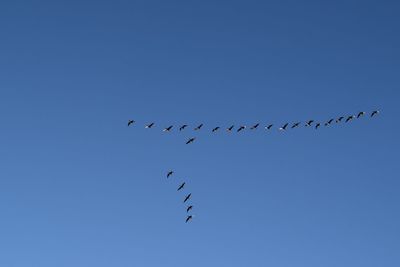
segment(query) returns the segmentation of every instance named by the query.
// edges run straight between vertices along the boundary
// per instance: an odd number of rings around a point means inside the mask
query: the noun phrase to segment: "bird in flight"
[[[271,124],[267,126],[266,125],[265,129],[270,130],[273,126],[273,124]]]
[[[154,126],[154,122],[151,123],[145,126],[146,129],[152,128]]]
[[[315,120],[311,120],[307,121],[305,126],[307,127],[311,126],[311,125],[314,121]]]
[[[341,121],[345,118],[343,116],[339,117],[336,121],[336,123],[342,122]]]
[[[195,130],[200,130],[202,128],[203,124],[201,124],[194,129]]]
[[[185,198],[183,202],[183,203],[187,202],[190,198],[191,197],[191,193],[189,193]]]
[[[315,127],[315,129],[318,129],[320,127],[320,123],[317,123]]]
[[[128,120],[128,122],[127,126],[129,126],[135,122],[134,120]]]
[[[188,144],[193,143],[194,142],[196,138],[194,137],[192,138],[191,138],[185,143]]]
[[[186,210],[188,214],[189,211],[193,209],[193,206],[191,205],[189,206],[188,206]]]
[[[238,132],[239,132],[245,129],[247,127],[245,126],[240,126],[237,131]]]
[[[299,126],[300,124],[300,122],[297,122],[293,124],[291,128],[295,128]]]
[[[187,215],[186,222],[187,223],[191,220],[193,219],[192,215],[189,215],[188,217]]]
[[[185,124],[183,125],[179,128],[179,131],[181,131],[185,129],[188,125]]]
[[[177,191],[179,191],[184,188],[185,184],[185,182],[184,182],[178,187]]]
[[[361,118],[360,117],[365,115],[365,112],[362,111],[358,113],[357,118]]]
[[[257,129],[259,125],[259,123],[257,123],[254,125],[249,129],[253,130]]]
[[[380,111],[376,110],[372,112],[370,117],[374,117],[374,116],[379,114]]]
[[[220,127],[217,127],[213,128],[212,132],[215,132],[220,129]]]
[[[354,115],[351,115],[350,117],[349,115],[345,122],[347,123],[348,122],[352,120],[353,118],[354,120]]]
[[[286,124],[279,128],[279,130],[284,131],[285,131],[288,125],[288,123],[286,123]]]
[[[325,126],[329,126],[333,121],[335,119],[331,119],[325,123]]]
[[[233,130],[234,126],[233,124],[232,126],[231,126],[228,128],[227,129],[228,132],[231,132]]]
[[[173,126],[173,125],[170,126],[162,130],[165,132],[170,132],[172,130]]]
[[[172,170],[167,173],[167,178],[169,178],[172,174],[173,176],[174,170],[173,172]]]

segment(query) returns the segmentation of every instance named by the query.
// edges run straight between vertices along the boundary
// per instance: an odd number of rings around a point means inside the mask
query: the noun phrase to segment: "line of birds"
[[[193,205],[190,204],[186,206],[186,210],[187,216],[185,222],[187,223],[192,220],[194,216],[190,213],[188,212],[191,212],[193,208]],[[191,198],[192,194],[190,193],[184,197],[183,204],[184,202],[184,204],[188,202]],[[186,182],[182,182],[177,189],[177,191],[180,191],[184,189],[186,184]],[[166,176],[169,178],[174,174],[174,170],[173,172],[172,170],[168,172]]]
[[[344,121],[346,124],[356,118],[360,118],[365,116],[366,112],[362,111],[357,113],[357,115],[341,116],[336,118],[332,118],[323,123],[314,121],[316,120],[311,119],[305,122],[304,125],[306,127],[313,127],[316,129],[320,128],[323,124],[326,127],[331,125],[333,122],[338,123]],[[286,131],[289,127],[292,129],[300,127],[302,124],[302,122],[295,122],[290,127],[288,122],[284,124],[277,129],[280,131]],[[163,132],[167,132],[167,133],[172,131],[175,125],[171,125],[163,129]],[[240,125],[236,130],[238,133],[246,129],[248,127],[245,125]],[[259,128],[260,124],[261,123],[257,123],[248,128],[251,130],[255,130]],[[190,137],[186,142],[186,144],[192,144],[196,139],[196,137]],[[194,131],[198,131],[202,129],[204,125],[203,122],[194,128]],[[371,118],[379,114],[380,112],[379,110],[375,110],[370,113]],[[226,132],[233,132],[235,125],[232,125],[226,128]],[[156,124],[153,122],[144,126],[147,129],[153,128]],[[182,131],[189,127],[187,124],[184,124],[179,127],[179,131]],[[220,130],[222,128],[219,126],[215,126],[217,127],[212,128],[211,132],[214,133]],[[270,124],[263,127],[267,130],[271,130],[274,126],[274,124]],[[136,121],[134,120],[128,120],[128,127],[136,123]]]

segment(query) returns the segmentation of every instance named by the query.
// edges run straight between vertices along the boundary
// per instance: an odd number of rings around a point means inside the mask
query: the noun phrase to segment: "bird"
[[[168,127],[162,130],[165,132],[170,132],[173,127],[172,125]]]
[[[181,131],[185,129],[188,125],[185,124],[183,125],[179,128],[179,131]]]
[[[362,111],[358,113],[357,118],[361,118],[360,117],[365,115],[365,112]]]
[[[194,129],[195,130],[200,130],[202,128],[203,124],[201,124]]]
[[[178,187],[177,191],[179,191],[184,188],[185,184],[185,182],[184,182]]]
[[[259,123],[257,123],[254,125],[249,129],[253,130],[257,129],[259,125]]]
[[[331,119],[325,123],[325,127],[326,126],[330,125],[333,121],[335,119]]]
[[[169,178],[172,174],[173,176],[174,170],[173,172],[172,170],[167,173],[167,178]]]
[[[153,127],[154,126],[154,122],[153,122],[149,124],[144,127],[148,129]]]
[[[239,132],[245,129],[247,127],[245,126],[240,126],[237,131],[238,132]]]
[[[187,216],[186,221],[187,224],[190,220],[192,220],[193,217],[194,216],[191,215]]]
[[[185,143],[188,144],[193,143],[194,142],[196,138],[194,137],[192,138],[191,138]]]
[[[288,123],[286,123],[286,124],[279,128],[279,130],[283,131],[286,130],[286,129],[288,125]]]
[[[270,130],[273,126],[273,124],[271,124],[267,126],[266,125],[265,129]]]
[[[343,116],[339,117],[336,121],[336,123],[342,122],[341,121],[345,118]]]
[[[375,117],[373,116],[378,115],[380,111],[378,110],[376,110],[372,112],[370,116],[371,117]]]
[[[134,120],[128,120],[128,122],[127,126],[129,126],[135,122]]]
[[[213,128],[212,132],[215,132],[221,128],[217,126],[218,127]]]
[[[311,120],[307,121],[305,126],[307,127],[311,126],[311,125],[314,121],[315,120]]]
[[[187,207],[186,211],[187,213],[194,208],[193,207],[192,205],[191,205]]]
[[[349,116],[348,116],[345,122],[347,123],[348,122],[352,120],[352,118],[353,120],[355,116],[353,115]]]
[[[191,193],[189,193],[185,198],[183,202],[183,203],[187,202],[190,198],[191,197]]]
[[[296,122],[296,124],[295,122],[291,128],[295,128],[299,126],[300,124],[300,122]]]
[[[234,125],[233,125],[228,128],[227,129],[228,132],[231,132],[234,127]]]
[[[315,129],[318,129],[320,127],[320,123],[317,123],[315,127]]]

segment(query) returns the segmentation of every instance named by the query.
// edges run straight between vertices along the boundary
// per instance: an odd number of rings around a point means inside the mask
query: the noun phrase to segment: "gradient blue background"
[[[125,1],[0,1],[0,267],[9,267],[210,266],[339,267],[400,267],[399,101],[400,97],[400,3],[395,1]],[[262,131],[211,135],[208,131],[215,125],[292,122],[312,118],[318,120],[380,108],[381,114],[372,120],[367,117],[350,123],[317,130],[303,128],[283,133]],[[192,132],[163,134],[160,128],[172,124],[188,123],[194,126],[202,122],[206,124],[195,143],[188,147],[184,143]],[[186,193],[192,191],[195,218],[191,224],[184,224],[183,193],[176,193],[176,186],[184,179],[187,183]],[[154,130],[145,130],[143,125],[153,120],[158,124]],[[164,176],[169,169],[175,169],[176,175],[168,181]],[[131,129],[125,126],[130,117],[139,123]]]

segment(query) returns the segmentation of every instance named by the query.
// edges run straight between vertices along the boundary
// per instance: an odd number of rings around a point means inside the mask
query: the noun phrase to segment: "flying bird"
[[[174,171],[169,171],[167,174],[167,178],[169,178],[172,174],[173,176]]]
[[[187,215],[186,222],[187,223],[194,218],[192,217],[194,216],[190,215],[188,217]]]
[[[342,122],[341,121],[345,118],[343,116],[339,117],[336,121],[336,123]]]
[[[291,128],[295,128],[299,126],[300,124],[300,122],[297,122],[293,124]]]
[[[165,132],[170,132],[173,127],[173,125],[172,125],[168,127],[162,130]]]
[[[325,127],[326,126],[330,125],[333,121],[335,119],[331,119],[325,123]]]
[[[220,127],[217,127],[213,128],[212,132],[215,132],[220,129]]]
[[[365,115],[365,112],[362,111],[358,113],[357,118],[361,118],[360,117]]]
[[[228,128],[227,129],[228,132],[231,132],[233,130],[234,126],[233,124],[232,126],[231,126]]]
[[[181,131],[185,129],[188,125],[185,124],[183,125],[179,128],[179,131]]]
[[[187,213],[194,208],[193,207],[192,205],[191,205],[187,207],[186,211]]]
[[[279,130],[283,131],[286,130],[286,129],[288,125],[288,123],[286,123],[286,124],[279,128]]]
[[[259,123],[257,123],[254,125],[249,129],[253,130],[257,129],[259,125]]]
[[[192,138],[191,138],[185,143],[188,144],[193,143],[194,142],[196,138],[194,137]]]
[[[345,122],[347,123],[348,122],[352,120],[352,118],[353,120],[355,116],[353,115],[350,116],[349,115]]]
[[[185,198],[183,202],[183,203],[187,202],[190,198],[191,197],[191,193],[189,193]]]
[[[265,129],[270,130],[273,126],[273,124],[271,124],[267,126],[266,125]]]
[[[195,130],[200,130],[202,128],[203,124],[201,124],[194,129]]]
[[[177,191],[179,191],[184,188],[185,184],[185,182],[184,182],[178,187]]]
[[[317,123],[315,127],[315,129],[318,129],[320,127],[320,123]]]
[[[247,127],[245,126],[240,126],[237,131],[238,132],[239,132],[245,129]]]
[[[307,121],[305,126],[307,127],[311,126],[311,125],[314,121],[315,120],[311,120]]]
[[[134,120],[128,120],[128,122],[127,126],[129,126],[135,122]]]
[[[372,112],[370,117],[374,117],[374,116],[379,114],[380,111],[376,110]]]
[[[148,129],[153,127],[154,126],[154,122],[152,123],[151,123],[145,126],[145,128],[147,128]]]

